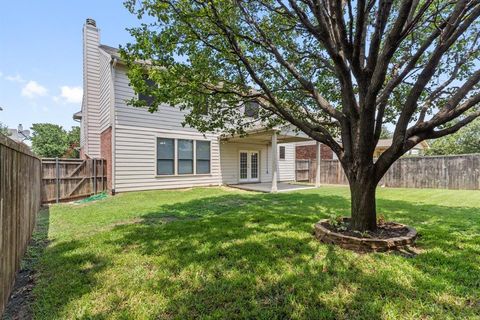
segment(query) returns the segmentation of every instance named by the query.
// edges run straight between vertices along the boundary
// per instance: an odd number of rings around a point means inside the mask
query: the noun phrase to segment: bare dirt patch
[[[21,269],[16,275],[14,287],[12,291],[4,313],[2,317],[3,320],[32,319],[33,315],[31,307],[34,299],[33,290],[35,283],[37,272],[37,263],[39,258],[43,253],[49,242],[47,238],[49,222],[48,219],[49,216],[48,207],[44,207],[42,213],[39,213],[36,227],[29,244],[25,256],[22,261]]]

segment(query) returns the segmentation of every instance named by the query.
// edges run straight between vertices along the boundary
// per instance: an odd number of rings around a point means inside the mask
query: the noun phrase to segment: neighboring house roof
[[[380,139],[377,144],[376,148],[385,148],[390,147],[392,143],[392,139]],[[427,142],[426,141],[422,141],[413,148],[423,150],[430,148]],[[298,146],[314,144],[317,142],[313,140],[311,141],[301,142],[297,143]],[[336,141],[341,144],[341,141],[339,140]]]
[[[380,139],[378,142],[376,147],[379,148],[383,148],[390,147],[392,143],[392,139]],[[424,150],[429,148],[428,144],[426,141],[422,141],[413,148]]]
[[[25,140],[29,140],[30,136],[30,131],[28,130],[23,130],[23,129],[22,125],[19,125],[18,129],[8,129],[9,135],[10,133],[9,138],[17,142],[24,142]]]

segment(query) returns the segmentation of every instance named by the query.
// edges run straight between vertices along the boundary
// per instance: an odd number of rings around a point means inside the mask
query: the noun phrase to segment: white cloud
[[[12,82],[23,83],[26,81],[18,74],[14,75],[16,76],[9,75],[5,76],[5,79]]]
[[[57,102],[62,101],[66,102],[67,103],[72,103],[77,104],[82,102],[83,95],[83,91],[82,87],[76,86],[62,86],[61,88],[60,86],[61,92],[60,96],[53,97],[53,100]]]
[[[35,81],[30,81],[23,87],[22,91],[22,95],[29,98],[33,98],[36,96],[43,96],[47,95],[47,89]]]

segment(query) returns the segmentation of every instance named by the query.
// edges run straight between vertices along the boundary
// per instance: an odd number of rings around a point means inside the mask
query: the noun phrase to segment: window
[[[193,140],[187,140],[179,139],[178,142],[178,174],[193,174]]]
[[[154,100],[154,98],[150,95],[143,93],[139,93],[138,95],[138,99],[143,101],[145,102],[147,106],[151,106],[153,104]],[[146,76],[145,75],[144,80],[146,84],[149,88],[154,88],[156,85],[157,84]]]
[[[175,159],[174,150],[174,139],[163,138],[159,138],[157,141],[157,175],[174,175],[174,163]]]
[[[210,173],[210,141],[196,141],[196,173],[199,174],[206,174]]]
[[[209,107],[208,109],[209,103],[209,98],[208,96],[204,96],[199,98],[200,101],[196,107],[196,110],[199,114],[204,115],[208,115]]]
[[[256,102],[249,102],[245,103],[244,115],[248,117],[258,118],[259,108],[259,104]]]
[[[285,158],[285,146],[280,146],[279,149],[279,159],[280,159],[284,160]]]
[[[211,145],[210,141],[166,138],[157,138],[157,175],[173,175],[196,174],[209,174],[211,170],[211,157],[210,155]]]

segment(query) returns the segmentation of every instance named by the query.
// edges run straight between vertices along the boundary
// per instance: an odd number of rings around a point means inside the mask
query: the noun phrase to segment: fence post
[[[93,170],[94,180],[93,178],[94,184],[94,189],[93,187],[94,194],[97,194],[97,177],[96,158],[94,158],[93,161]]]
[[[55,158],[56,170],[56,203],[59,203],[60,195],[60,190],[59,173],[59,161],[58,157]]]
[[[101,174],[100,172],[101,180],[101,190],[103,193],[104,189],[104,167],[103,163],[104,159],[99,160],[101,161]]]

